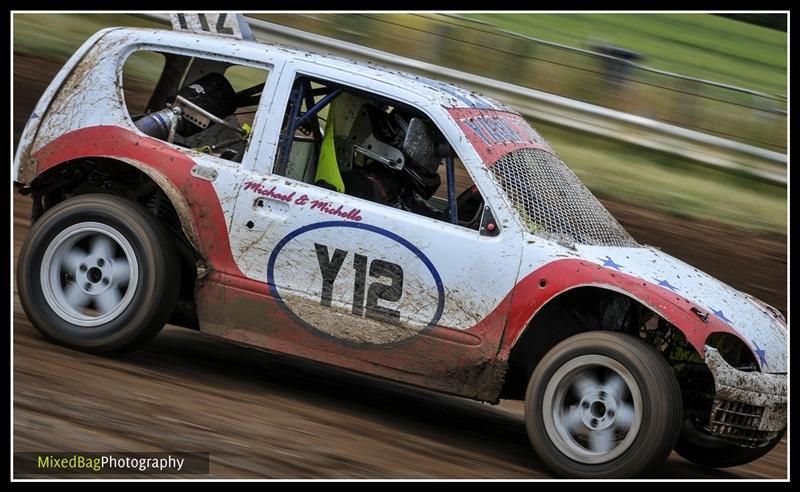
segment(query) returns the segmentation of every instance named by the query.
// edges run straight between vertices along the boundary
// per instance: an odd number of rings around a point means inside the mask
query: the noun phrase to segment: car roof
[[[277,58],[297,59],[385,80],[409,87],[445,108],[465,108],[501,111],[518,114],[514,109],[477,92],[468,90],[450,83],[440,81],[424,76],[401,71],[369,61],[361,61],[327,53],[319,53],[275,43],[230,38],[215,35],[142,28],[123,28],[109,28],[107,35],[114,40],[134,36],[139,42],[144,41],[151,37],[166,45],[178,45],[189,49],[218,48],[223,47],[228,51],[232,51],[247,59],[247,51],[256,50]]]

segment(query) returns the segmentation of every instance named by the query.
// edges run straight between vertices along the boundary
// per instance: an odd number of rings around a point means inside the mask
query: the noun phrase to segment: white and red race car
[[[447,84],[367,63],[256,42],[236,15],[173,15],[174,31],[121,28],[103,29],[88,40],[54,78],[32,113],[16,150],[14,170],[20,192],[33,195],[33,225],[18,262],[18,289],[23,308],[37,329],[57,343],[95,353],[127,350],[153,337],[167,322],[236,342],[476,400],[524,399],[527,430],[536,452],[558,475],[584,477],[620,477],[640,474],[661,462],[674,449],[694,463],[717,467],[740,465],[765,455],[782,437],[786,428],[787,326],[780,312],[652,247],[637,244],[557,156],[548,143],[514,110],[478,94]],[[134,111],[123,75],[127,62],[142,54],[159,59],[157,76],[140,111]]]

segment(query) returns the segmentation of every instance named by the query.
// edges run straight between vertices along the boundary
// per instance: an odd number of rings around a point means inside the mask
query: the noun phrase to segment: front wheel
[[[539,457],[560,476],[584,478],[621,478],[639,475],[664,461],[671,451],[678,437],[682,421],[682,400],[679,385],[668,363],[654,348],[638,338],[619,333],[595,331],[576,335],[564,340],[546,354],[532,374],[526,394],[525,409],[526,426],[530,440]]]
[[[18,261],[17,282],[21,304],[33,325],[49,339],[73,348],[96,353],[118,352],[130,349],[154,336],[164,325],[173,310],[178,295],[180,272],[174,247],[162,225],[138,204],[120,197],[101,194],[87,194],[68,199],[49,210],[33,225],[23,247]]]

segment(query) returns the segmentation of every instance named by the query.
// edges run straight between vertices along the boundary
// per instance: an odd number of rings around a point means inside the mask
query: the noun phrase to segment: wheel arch
[[[181,292],[174,316],[170,323],[197,329],[198,323],[195,302],[195,290],[198,280],[208,268],[208,260],[200,252],[197,231],[193,220],[190,206],[179,190],[166,176],[144,162],[127,158],[99,156],[89,156],[55,163],[33,179],[24,192],[31,194],[33,199],[32,218],[34,222],[45,212],[57,204],[73,196],[94,192],[113,194],[133,200],[147,209],[169,231],[180,258]]]
[[[68,175],[79,166],[83,165],[90,168],[99,162],[112,173],[118,173],[124,170],[133,170],[145,176],[160,189],[168,199],[180,222],[182,232],[195,251],[199,251],[199,242],[197,229],[192,219],[191,208],[183,195],[170,179],[153,167],[139,160],[124,157],[99,155],[94,155],[59,162],[49,167],[34,178],[29,185],[30,191],[34,196],[43,194],[57,189],[74,185],[74,178],[59,179],[64,175]],[[34,203],[34,219],[38,218],[36,208],[38,204]]]
[[[552,295],[533,312],[508,349],[508,369],[501,393],[501,398],[517,399],[523,396],[529,378],[545,354],[563,340],[577,334],[592,331],[615,331],[641,337],[642,327],[650,323],[654,330],[674,329],[675,333],[683,337],[682,345],[701,361],[704,354],[693,345],[687,342],[681,320],[667,314],[661,309],[645,301],[634,294],[615,285],[592,283],[573,285]]]

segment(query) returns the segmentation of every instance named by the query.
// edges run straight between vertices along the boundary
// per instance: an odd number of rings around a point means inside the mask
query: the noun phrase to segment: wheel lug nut
[[[100,258],[99,260],[98,258],[97,265],[101,267],[105,264],[105,263],[104,259]]]
[[[590,403],[589,405],[588,401],[584,401],[582,404],[582,406],[584,409],[588,409],[590,407]]]
[[[108,285],[110,282],[108,278],[104,278],[103,277],[102,282],[104,285]]]
[[[606,393],[603,391],[602,390],[599,394],[599,396],[601,399],[605,399],[606,397]]]
[[[82,264],[81,266],[80,264],[80,271],[85,272],[87,269],[86,265]]]
[[[91,290],[92,285],[91,283],[87,283],[86,282],[85,287],[87,290]]]
[[[590,423],[592,427],[596,427],[598,423],[598,420],[596,419],[592,419]]]
[[[609,417],[614,417],[614,411],[612,410],[610,410],[607,412]]]

